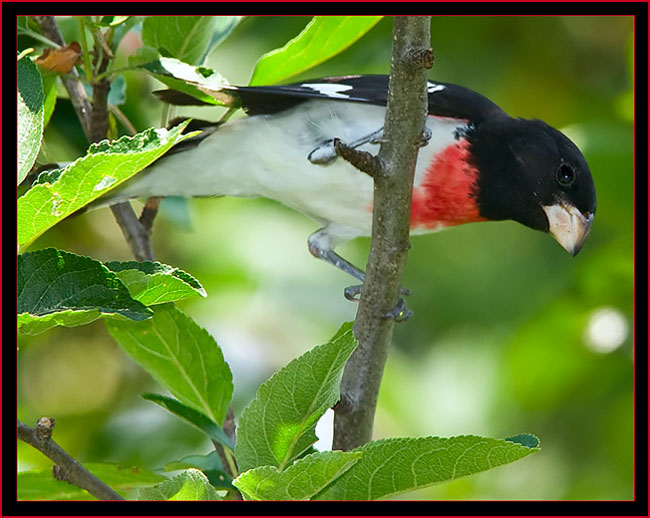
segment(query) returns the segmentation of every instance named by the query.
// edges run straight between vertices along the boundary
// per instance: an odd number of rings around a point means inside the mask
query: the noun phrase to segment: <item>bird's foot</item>
[[[344,291],[344,295],[347,300],[354,301],[360,301],[361,290],[363,285],[353,285],[345,288]],[[412,294],[412,290],[406,288],[400,287],[400,294],[404,296],[409,296]]]
[[[363,285],[354,285],[344,288],[344,296],[348,301],[358,302],[360,299],[361,292]]]
[[[426,125],[425,127],[422,134],[420,138],[419,146],[421,147],[425,147],[429,142],[432,136],[432,132]]]
[[[390,311],[381,317],[386,319],[390,318],[398,322],[402,322],[408,320],[414,313],[405,305],[407,304],[401,296],[396,306]],[[360,299],[363,285],[353,285],[345,288],[344,295],[347,300],[358,302]],[[411,295],[412,291],[405,288],[401,288],[400,293],[405,296]]]
[[[403,322],[409,319],[414,313],[406,306],[406,303],[403,298],[400,297],[399,301],[395,307],[385,315],[382,316],[382,318],[387,319],[392,319],[396,322]]]

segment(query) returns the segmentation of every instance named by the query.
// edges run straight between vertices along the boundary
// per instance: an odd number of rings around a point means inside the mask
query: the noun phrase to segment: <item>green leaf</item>
[[[108,269],[116,273],[117,277],[124,283],[133,298],[148,306],[158,304],[180,300],[198,295],[206,297],[206,292],[200,283],[189,274],[177,268],[157,262],[145,261],[129,261],[125,262],[113,261],[104,264]]]
[[[198,63],[203,63],[212,50],[214,50],[218,45],[224,41],[237,26],[243,18],[242,16],[218,16],[216,19],[211,38],[202,56],[199,58]]]
[[[141,396],[146,400],[151,401],[166,409],[175,415],[188,422],[206,434],[212,439],[232,450],[235,448],[228,436],[223,431],[219,425],[203,413],[187,406],[175,399],[161,395],[148,393]]]
[[[214,31],[217,17],[207,16],[151,16],[144,19],[142,29],[142,37],[144,45],[158,49],[163,56],[177,59],[192,64],[200,64],[200,59],[207,50]]]
[[[17,184],[21,183],[31,168],[38,154],[42,138],[44,114],[44,96],[43,85],[40,73],[37,67],[29,57],[24,57],[17,62],[18,81],[17,79],[18,93],[17,107],[18,115],[18,159]]]
[[[19,472],[17,478],[18,500],[97,500],[84,490],[64,481],[54,479],[51,468]],[[127,497],[129,492],[134,488],[158,483],[168,479],[162,476],[141,468],[123,468],[115,465],[89,462],[84,464],[85,468],[122,496]]]
[[[346,49],[372,28],[382,17],[378,16],[315,16],[298,36],[291,40],[283,47],[272,51],[262,56],[256,65],[249,85],[262,85],[275,83],[302,72],[323,62]]]
[[[34,316],[27,313],[19,314],[17,318],[17,323],[18,329],[22,334],[33,335],[39,334],[57,326],[74,327],[85,325],[96,320],[103,315],[99,310],[65,310],[41,316]]]
[[[213,337],[190,318],[171,304],[152,306],[153,318],[147,321],[136,323],[111,319],[106,319],[107,328],[113,337],[128,354],[179,400],[194,409],[200,411],[219,424],[223,423],[232,394],[232,375],[220,349]]]
[[[206,476],[200,471],[196,469],[189,469],[173,478],[149,488],[142,488],[138,490],[138,500],[183,500],[187,501],[208,500],[219,500],[221,499],[215,489],[210,484]]]
[[[522,433],[524,434],[520,434],[504,439],[507,441],[520,444],[528,448],[538,448],[540,443],[539,439],[534,435],[526,433]]]
[[[540,450],[536,447],[527,447],[516,442],[469,435],[446,438],[435,437],[413,438],[397,438],[374,441],[351,451],[364,453],[362,458],[330,486],[313,498],[319,500],[372,500],[384,498],[435,484],[449,481],[496,467],[522,458]]]
[[[233,490],[232,479],[229,474],[224,471],[222,462],[217,452],[213,449],[208,455],[190,455],[183,458],[178,461],[173,461],[165,465],[165,471],[174,471],[193,467],[201,470],[209,480],[211,485],[219,489]]]
[[[119,25],[127,21],[131,16],[102,16],[98,23],[99,26],[108,27],[114,27]]]
[[[36,184],[18,199],[18,242],[21,247],[25,247],[48,229],[83,206],[101,196],[153,162],[177,143],[197,133],[181,134],[189,120],[169,130],[151,128],[132,137],[126,136],[112,142],[105,140],[90,146],[86,155],[62,169],[56,170],[40,175]]]
[[[57,325],[74,326],[85,324],[98,318],[103,314],[118,314],[130,319],[139,321],[149,318],[152,313],[146,306],[132,298],[127,289],[114,273],[108,270],[101,262],[94,259],[51,248],[22,254],[18,256],[17,301],[18,327],[21,332],[29,334],[36,334]]]
[[[57,74],[44,69],[41,72],[42,76],[43,86],[45,97],[44,102],[43,131],[47,127],[56,104],[57,95],[56,86]]]
[[[297,461],[283,471],[273,466],[263,466],[246,471],[233,481],[233,485],[242,491],[246,500],[306,500],[318,493],[352,467],[362,456],[361,452],[328,451],[314,453]]]
[[[269,465],[283,469],[316,441],[315,426],[319,418],[338,401],[340,395],[339,386],[344,366],[357,345],[351,330],[351,324],[347,322],[345,332],[338,334],[337,338],[302,355],[277,372],[259,388],[254,399],[243,411],[239,421],[235,454],[240,472],[260,466]]]
[[[135,68],[156,61],[160,59],[160,53],[156,49],[149,47],[144,46],[137,49],[136,50],[135,54],[129,56],[128,61],[129,67]]]
[[[129,59],[130,66],[141,68],[171,88],[182,92],[208,104],[217,105],[234,106],[237,101],[233,95],[220,90],[222,86],[229,84],[222,76],[208,67],[196,67],[172,58],[160,57],[153,59],[153,55],[150,50]]]
[[[126,81],[123,75],[122,74],[115,76],[115,78],[111,83],[107,101],[109,105],[115,106],[124,104],[126,101]]]

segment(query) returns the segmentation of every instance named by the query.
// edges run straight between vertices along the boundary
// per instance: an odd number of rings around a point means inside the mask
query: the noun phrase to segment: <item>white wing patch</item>
[[[427,82],[428,86],[427,89],[428,93],[433,93],[439,91],[441,91],[445,89],[445,85],[436,84],[431,82]]]
[[[324,83],[308,83],[304,84],[301,84],[301,86],[315,90],[322,94],[327,96],[331,98],[349,98],[349,96],[345,94],[341,94],[340,92],[351,90],[352,86],[342,84]]]

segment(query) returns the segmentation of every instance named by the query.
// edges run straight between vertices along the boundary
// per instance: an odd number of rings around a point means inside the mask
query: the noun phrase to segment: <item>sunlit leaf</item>
[[[160,57],[153,59],[153,54],[149,51],[130,58],[130,65],[141,68],[163,83],[172,88],[208,104],[232,106],[236,100],[230,93],[221,91],[220,87],[228,83],[221,75],[207,67],[196,67],[172,58]]]
[[[17,106],[18,116],[18,157],[17,184],[21,183],[31,168],[38,154],[42,138],[44,115],[44,91],[40,72],[29,57],[24,57],[17,62],[18,86]]]
[[[107,328],[112,336],[129,355],[177,398],[185,404],[204,414],[219,424],[223,423],[232,395],[232,375],[220,349],[213,337],[190,318],[171,304],[160,304],[152,307],[153,317],[148,321],[135,323],[106,318]]]
[[[345,331],[326,344],[317,347],[294,360],[276,373],[259,388],[254,399],[243,411],[239,421],[235,453],[240,471],[266,465],[274,466],[283,469],[316,441],[315,428],[317,422],[327,409],[331,407],[338,401],[340,392],[339,387],[344,366],[357,345],[349,324],[345,324]]]
[[[372,28],[383,17],[379,16],[315,16],[298,36],[291,40],[282,48],[273,50],[260,58],[255,67],[249,85],[259,85],[272,84],[302,72],[323,62],[346,49]]]
[[[206,297],[206,292],[200,283],[188,273],[178,268],[156,262],[146,261],[112,261],[104,263],[107,268],[116,273],[117,277],[126,285],[132,297],[146,305],[158,304],[180,300],[198,295]]]
[[[487,470],[522,458],[538,451],[539,442],[533,435],[525,434],[519,437],[519,442],[475,436],[407,438],[396,438],[374,441],[351,451],[362,452],[363,456],[348,470],[323,491],[315,496],[314,500],[373,500],[380,499]],[[530,447],[525,446],[520,442],[526,442]]]
[[[41,174],[36,184],[18,199],[18,244],[24,248],[49,228],[88,203],[101,196],[150,164],[177,143],[197,133],[181,134],[188,122],[184,122],[170,130],[151,128],[132,137],[125,136],[116,141],[110,142],[106,140],[90,146],[86,155],[73,162],[64,168]]]
[[[189,469],[184,472],[155,486],[147,488],[142,488],[138,490],[138,500],[183,500],[187,501],[208,500],[219,500],[221,499],[206,477],[200,470],[194,469]]]
[[[326,451],[314,453],[298,460],[283,471],[273,466],[262,466],[245,472],[233,481],[233,485],[241,490],[247,500],[306,500],[316,494],[339,477],[363,456],[361,452]]]
[[[98,25],[103,26],[111,27],[115,27],[127,21],[131,16],[104,16],[99,20]]]

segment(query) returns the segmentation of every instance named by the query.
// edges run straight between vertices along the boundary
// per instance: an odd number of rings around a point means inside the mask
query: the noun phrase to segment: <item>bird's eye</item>
[[[576,177],[576,172],[573,166],[566,162],[561,164],[558,168],[556,172],[556,177],[558,184],[564,187],[568,187],[575,181]]]

